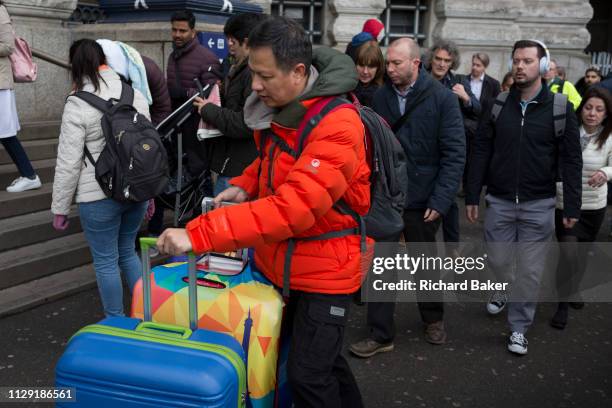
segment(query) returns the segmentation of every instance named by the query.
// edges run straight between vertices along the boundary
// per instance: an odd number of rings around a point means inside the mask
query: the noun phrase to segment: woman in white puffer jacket
[[[568,300],[579,300],[578,288],[586,267],[586,262],[589,245],[572,245],[568,243],[587,243],[595,241],[606,214],[607,198],[607,182],[612,180],[612,118],[612,96],[606,89],[599,87],[592,87],[587,90],[577,112],[578,119],[581,124],[580,131],[580,140],[582,148],[583,165],[582,176],[582,202],[580,219],[573,228],[565,229],[562,220],[563,198],[562,182],[557,185],[556,236],[562,247],[557,272],[558,289],[561,301],[551,321],[553,327],[562,329],[567,325],[568,305],[578,309],[584,306],[583,301],[568,302]]]
[[[80,220],[91,251],[99,290],[104,310],[106,316],[123,316],[123,293],[121,273],[125,276],[131,291],[141,274],[142,267],[135,250],[135,239],[147,207],[147,203],[121,202],[106,197],[95,177],[95,170],[90,160],[85,158],[85,146],[96,161],[106,144],[101,125],[102,113],[79,97],[68,95],[63,113],[55,172],[51,210],[54,216],[53,227],[59,230],[66,229],[73,199],[77,202]],[[108,66],[102,48],[94,40],[84,39],[75,42],[70,49],[71,74],[75,90],[90,92],[106,100],[113,99],[120,100],[122,83],[118,75]],[[149,118],[148,102],[140,92],[134,90],[133,105],[139,113]]]

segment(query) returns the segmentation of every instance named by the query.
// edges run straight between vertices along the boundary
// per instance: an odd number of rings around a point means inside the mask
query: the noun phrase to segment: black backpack
[[[169,180],[168,158],[157,131],[150,121],[133,107],[134,95],[134,89],[122,82],[122,90],[120,99],[105,100],[89,92],[80,91],[73,94],[103,113],[101,124],[106,143],[96,162],[86,146],[84,150],[85,155],[95,168],[95,177],[106,196],[121,202],[142,202],[155,197],[162,193]]]

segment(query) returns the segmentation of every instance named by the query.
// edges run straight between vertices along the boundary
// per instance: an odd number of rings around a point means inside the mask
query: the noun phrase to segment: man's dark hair
[[[99,66],[106,64],[106,58],[102,48],[97,42],[91,39],[82,39],[74,42],[71,46],[69,52],[69,59],[71,66],[71,76],[77,90],[82,90],[87,78],[92,82],[95,91],[100,90],[100,80],[103,80],[99,72]]]
[[[517,49],[532,48],[537,48],[538,58],[540,59],[546,56],[546,52],[542,45],[537,42],[530,40],[520,40],[515,43],[512,50],[511,57],[513,57],[515,52]]]
[[[191,11],[187,10],[179,10],[181,11],[176,11],[171,17],[171,22],[180,21],[186,21],[191,29],[195,29],[196,20],[195,16]]]
[[[589,72],[593,72],[597,75],[598,75],[601,80],[603,77],[601,70],[596,66],[591,66],[587,68],[585,72],[585,77]]]
[[[249,48],[253,49],[264,47],[270,47],[276,60],[276,63],[281,70],[285,72],[289,71],[296,65],[300,63],[304,63],[308,75],[312,60],[312,45],[302,26],[296,22],[285,17],[277,16],[267,18],[257,25],[250,33],[248,37],[249,44]]]
[[[224,34],[229,37],[230,36],[234,38],[242,45],[244,40],[248,38],[251,31],[255,26],[267,18],[266,15],[259,13],[241,13],[243,14],[232,15],[226,22],[224,28]]]

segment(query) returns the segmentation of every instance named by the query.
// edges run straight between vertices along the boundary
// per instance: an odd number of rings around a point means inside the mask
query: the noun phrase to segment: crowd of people
[[[157,249],[164,254],[219,252],[253,247],[255,264],[276,287],[287,290],[284,322],[293,332],[287,370],[296,406],[363,406],[357,383],[341,351],[350,307],[363,281],[363,266],[372,256],[373,239],[362,239],[363,220],[370,208],[372,171],[358,109],[347,103],[325,110],[330,101],[353,93],[362,105],[371,108],[389,124],[405,154],[408,185],[403,209],[404,230],[376,241],[390,245],[373,249],[391,256],[399,242],[434,243],[440,226],[445,243],[460,242],[458,198],[465,197],[467,221],[474,223],[480,218],[482,191],[485,186],[484,241],[517,245],[518,257],[506,250],[490,253],[489,264],[500,271],[517,258],[516,286],[531,294],[537,293],[546,257],[545,247],[529,244],[550,242],[555,234],[559,242],[594,242],[605,219],[608,181],[612,180],[612,97],[598,68],[590,67],[576,87],[563,77],[563,71],[541,41],[517,40],[511,51],[510,72],[499,82],[487,74],[490,57],[481,51],[471,56],[470,74],[459,75],[460,51],[452,41],[437,40],[425,51],[411,38],[396,38],[384,52],[379,45],[385,27],[377,20],[368,20],[343,53],[327,47],[313,47],[302,27],[291,19],[253,14],[233,15],[224,26],[231,56],[222,63],[197,40],[194,15],[181,10],[171,17],[173,49],[165,73],[152,61],[125,44],[85,39],[74,42],[70,50],[72,89],[64,108],[53,189],[53,227],[65,230],[72,200],[78,203],[80,220],[91,250],[105,315],[123,316],[122,273],[132,289],[142,269],[133,244],[144,217],[149,217],[149,232],[160,236]],[[95,178],[95,166],[85,159],[87,149],[96,161],[105,144],[100,112],[74,94],[78,91],[90,92],[106,100],[121,100],[123,83],[133,85],[133,107],[156,125],[199,91],[195,78],[203,85],[219,85],[221,104],[201,94],[194,99],[193,114],[182,126],[187,172],[197,177],[210,171],[215,202],[243,203],[196,216],[183,228],[163,228],[163,206],[158,202],[122,203],[106,197]],[[0,117],[0,138],[22,174],[7,190],[22,191],[41,186],[16,136],[19,126],[6,56],[11,52],[12,36],[6,9],[0,5],[0,107],[10,114]],[[394,302],[367,303],[367,337],[349,346],[350,353],[363,358],[394,350]],[[491,315],[508,309],[508,351],[524,356],[528,349],[526,334],[535,317],[536,302],[510,300],[507,292],[494,292],[485,307]],[[578,249],[564,252],[557,276],[564,291],[550,325],[561,330],[566,326],[569,307],[581,308],[580,302],[570,302],[569,295],[585,273],[576,260],[586,255]],[[417,298],[426,341],[436,346],[447,342],[443,303],[419,291]],[[201,121],[219,130],[222,136],[200,141],[196,135]]]

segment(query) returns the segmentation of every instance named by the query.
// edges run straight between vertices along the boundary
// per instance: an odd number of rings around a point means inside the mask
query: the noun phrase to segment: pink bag
[[[33,62],[31,49],[28,43],[22,38],[15,35],[15,50],[8,56],[12,67],[14,83],[23,83],[34,82],[37,77],[37,65]]]

